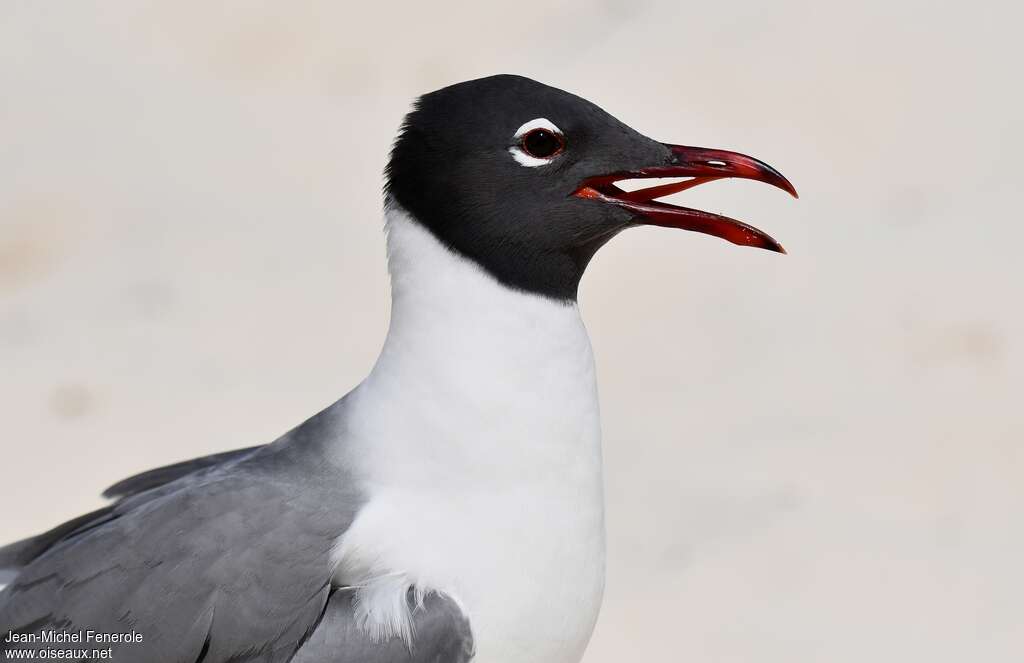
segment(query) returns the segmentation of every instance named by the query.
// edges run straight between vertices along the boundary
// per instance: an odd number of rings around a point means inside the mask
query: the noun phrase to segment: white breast
[[[382,632],[401,631],[404,588],[410,585],[447,592],[462,603],[472,625],[479,663],[574,663],[580,659],[596,618],[604,586],[604,536],[599,417],[592,352],[577,307],[506,288],[473,263],[449,251],[399,208],[388,212],[388,244],[393,293],[392,320],[387,340],[372,374],[348,399],[350,426],[340,461],[355,468],[369,499],[352,526],[337,542],[338,583],[365,585],[362,608],[368,626]]]

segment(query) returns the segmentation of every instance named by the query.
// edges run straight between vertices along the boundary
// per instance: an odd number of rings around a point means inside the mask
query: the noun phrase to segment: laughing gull
[[[112,504],[0,550],[0,567],[15,575],[0,595],[0,631],[5,649],[45,649],[76,634],[110,648],[114,660],[154,663],[252,661],[363,663],[565,663],[580,661],[598,614],[604,583],[605,541],[598,403],[591,346],[577,306],[578,282],[595,251],[625,228],[646,224],[703,232],[738,244],[783,251],[775,239],[730,218],[655,201],[696,184],[727,177],[759,180],[796,195],[787,179],[764,162],[732,152],[665,144],[647,138],[581,97],[521,77],[502,75],[461,83],[421,96],[405,120],[386,167],[385,214],[393,302],[390,327],[380,356],[368,377],[349,394],[270,444],[221,453],[144,472],[106,490]],[[690,178],[628,192],[615,183],[633,178]]]

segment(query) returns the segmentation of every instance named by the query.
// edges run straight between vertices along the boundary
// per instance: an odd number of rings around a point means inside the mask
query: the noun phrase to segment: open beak
[[[798,198],[797,192],[790,182],[774,168],[755,158],[729,151],[666,144],[672,155],[670,164],[587,178],[574,193],[578,197],[601,200],[633,211],[643,223],[700,232],[716,236],[738,245],[752,246],[785,253],[783,247],[769,235],[749,225],[724,216],[656,201],[655,199],[679,192],[710,181],[725,178],[742,178],[756,180],[775,186]],[[627,192],[615,185],[617,181],[641,178],[669,178],[688,177],[692,179]]]

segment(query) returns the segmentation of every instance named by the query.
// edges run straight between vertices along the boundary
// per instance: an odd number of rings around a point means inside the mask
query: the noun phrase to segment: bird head
[[[705,233],[731,242],[785,253],[780,244],[762,231],[732,218],[657,201],[662,197],[719,178],[746,178],[770,184],[796,196],[795,188],[777,170],[757,159],[734,152],[662,143],[640,134],[591,102],[569,93],[520,76],[499,75],[456,84],[420,97],[406,118],[393,148],[387,170],[386,205],[400,206],[450,249],[474,261],[507,286],[558,299],[575,300],[580,278],[595,251],[620,231],[637,225],[657,225]],[[689,178],[627,192],[615,183],[636,178]]]

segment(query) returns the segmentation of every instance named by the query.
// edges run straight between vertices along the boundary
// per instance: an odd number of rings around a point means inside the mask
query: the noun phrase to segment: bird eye
[[[529,155],[536,158],[545,159],[555,156],[563,150],[565,145],[564,138],[557,133],[544,128],[538,128],[530,131],[521,137],[520,141],[520,145],[524,152]]]
[[[566,146],[566,140],[562,131],[552,122],[546,118],[540,117],[529,121],[520,126],[514,134],[512,143],[508,150],[514,159],[522,166],[533,168],[548,165],[552,159],[565,150]]]

